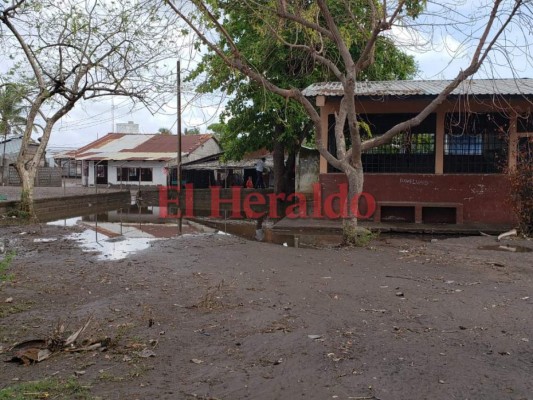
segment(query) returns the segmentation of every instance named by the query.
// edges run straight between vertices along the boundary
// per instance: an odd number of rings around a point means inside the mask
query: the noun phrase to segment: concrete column
[[[508,159],[508,166],[509,170],[516,168],[517,156],[518,141],[517,124],[517,114],[515,114],[510,117],[509,138]]]
[[[328,124],[329,106],[326,106],[325,97],[323,96],[317,96],[316,103],[320,108],[321,125],[322,133],[321,139],[323,144],[327,147],[328,137]],[[320,154],[319,174],[327,173],[327,162],[325,158]]]
[[[435,174],[443,174],[444,157],[445,123],[445,111],[438,111],[436,115],[436,124],[435,147]]]

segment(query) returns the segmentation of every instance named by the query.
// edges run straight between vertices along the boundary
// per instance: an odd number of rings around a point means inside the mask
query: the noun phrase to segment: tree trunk
[[[282,179],[282,191],[288,195],[294,193],[295,187],[295,174],[296,154],[294,150],[289,152]]]
[[[30,219],[34,219],[36,217],[34,207],[34,180],[36,173],[36,167],[31,168],[31,165],[28,171],[23,163],[17,162],[16,167],[20,177],[22,185],[22,189],[21,194],[19,210],[21,212],[21,216],[25,216]]]
[[[284,192],[283,187],[283,179],[285,167],[284,162],[284,145],[280,142],[277,139],[274,143],[273,154],[273,168],[274,180],[275,184],[274,185],[274,190],[276,194]]]
[[[364,176],[362,168],[356,168],[348,166],[345,171],[348,182],[348,195],[345,206],[346,216],[343,221],[343,243],[346,245],[353,245],[360,246],[366,244],[370,236],[371,232],[364,228],[358,226],[358,199],[363,190]]]

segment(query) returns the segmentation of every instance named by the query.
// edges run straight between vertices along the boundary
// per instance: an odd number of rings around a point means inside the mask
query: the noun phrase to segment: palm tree
[[[5,157],[5,152],[7,137],[13,134],[23,134],[26,123],[26,119],[24,116],[24,108],[21,104],[24,97],[24,92],[20,86],[13,84],[6,84],[1,87],[0,85],[0,134],[3,134],[3,139],[4,139],[1,165],[2,169],[1,178],[4,183]]]

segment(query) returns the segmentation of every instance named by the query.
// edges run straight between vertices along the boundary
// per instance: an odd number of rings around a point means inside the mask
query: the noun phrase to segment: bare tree
[[[307,53],[319,65],[327,69],[334,78],[342,84],[343,94],[340,108],[336,116],[335,134],[337,153],[331,155],[322,139],[322,130],[319,113],[300,88],[277,86],[266,78],[264,74],[243,56],[239,48],[239,38],[230,36],[225,28],[226,19],[220,10],[222,5],[225,13],[231,12],[231,2],[204,0],[179,1],[168,0],[169,7],[196,33],[200,41],[232,68],[264,86],[269,91],[302,104],[314,124],[318,150],[328,163],[346,174],[349,185],[348,201],[363,190],[364,177],[361,155],[363,151],[388,143],[394,136],[419,124],[431,113],[464,81],[475,74],[495,49],[505,54],[510,41],[505,35],[527,22],[531,27],[531,2],[527,0],[487,0],[472,14],[462,13],[459,2],[442,2],[430,5],[426,1],[408,0],[383,1],[375,0],[314,0],[309,2],[241,0],[248,5],[250,12],[260,14],[270,28],[270,33],[287,46]],[[374,56],[378,37],[385,35],[393,39],[402,39],[404,44],[415,45],[419,37],[427,38],[429,44],[434,38],[426,36],[444,29],[448,35],[455,28],[461,39],[461,47],[469,51],[469,60],[444,89],[417,116],[396,125],[382,135],[363,140],[356,110],[357,81],[364,69],[375,62]],[[355,214],[344,220],[344,237],[349,243],[357,234],[357,220]],[[300,40],[291,43],[284,41],[283,28],[299,31]],[[355,57],[349,50],[354,40],[360,40],[360,51]],[[351,149],[346,147],[346,128],[351,144]]]
[[[45,0],[14,0],[3,2],[0,6],[0,24],[2,45],[0,52],[4,53],[4,59],[13,62],[9,77],[11,81],[24,84],[27,88],[29,109],[21,148],[16,165],[22,184],[21,209],[34,215],[33,202],[33,187],[38,165],[43,155],[55,124],[79,102],[110,95],[127,96],[153,109],[158,107],[158,94],[172,89],[172,75],[163,69],[163,61],[179,51],[176,42],[180,37],[175,21],[169,21],[156,2],[139,0],[135,1],[105,2],[94,0],[67,0],[63,1]],[[27,154],[33,128],[40,123],[43,127],[38,149],[32,157]]]

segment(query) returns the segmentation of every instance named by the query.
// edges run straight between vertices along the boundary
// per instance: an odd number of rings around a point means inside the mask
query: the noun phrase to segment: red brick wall
[[[364,191],[373,195],[377,201],[450,202],[463,203],[463,218],[465,223],[476,222],[504,224],[513,223],[515,219],[512,211],[507,201],[509,193],[509,183],[506,175],[496,174],[485,175],[477,174],[446,174],[442,175],[424,174],[365,174]],[[323,200],[328,195],[338,191],[337,184],[347,182],[344,174],[319,174]]]

